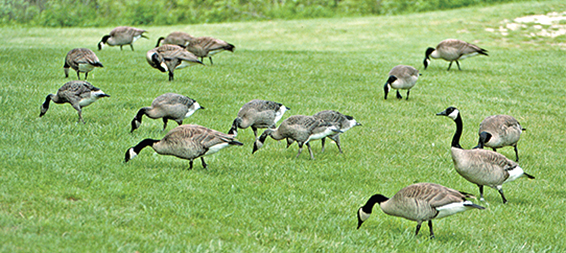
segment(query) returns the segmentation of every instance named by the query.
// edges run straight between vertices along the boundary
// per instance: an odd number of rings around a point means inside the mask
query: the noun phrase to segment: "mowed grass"
[[[397,16],[238,23],[145,28],[151,40],[138,40],[134,52],[116,47],[95,51],[105,67],[90,72],[88,81],[110,95],[83,109],[84,124],[79,123],[76,111],[69,105],[52,104],[45,117],[38,117],[45,96],[76,77],[74,72],[65,80],[62,67],[65,55],[71,48],[86,47],[95,50],[99,39],[113,28],[0,28],[0,149],[0,251],[5,252],[239,252],[407,252],[565,251],[566,197],[564,155],[566,136],[565,84],[566,54],[562,46],[566,38],[528,38],[518,31],[506,36],[484,30],[501,26],[505,19],[566,9],[562,0],[512,4]],[[169,156],[160,156],[148,147],[129,163],[123,163],[125,151],[145,138],[163,138],[162,121],[144,118],[141,128],[130,134],[130,122],[139,108],[150,105],[154,98],[169,91],[187,95],[205,107],[183,122],[227,132],[241,105],[255,98],[279,101],[292,109],[283,118],[298,114],[309,115],[329,108],[353,116],[364,125],[342,134],[343,155],[332,142],[322,154],[319,141],[312,142],[315,160],[310,160],[306,147],[297,159],[297,144],[285,150],[285,143],[268,139],[264,147],[252,156],[253,134],[250,129],[240,130],[237,138],[246,145],[227,149],[205,158],[210,167],[204,170],[197,159],[193,170],[187,171],[188,161]],[[357,231],[356,211],[375,192],[390,196],[414,182],[431,182],[479,195],[478,188],[455,173],[450,154],[450,142],[456,127],[450,119],[434,115],[451,105],[460,108],[464,122],[463,147],[476,146],[478,125],[487,115],[512,114],[526,129],[519,143],[520,166],[536,180],[519,179],[503,186],[509,203],[504,205],[496,190],[485,188],[486,202],[474,201],[486,207],[434,221],[436,239],[428,240],[428,227],[424,224],[419,236],[414,237],[415,222],[385,215],[376,205],[371,218]],[[175,71],[175,81],[167,82],[167,75],[149,67],[144,54],[154,46],[157,38],[177,30],[224,39],[236,45],[235,53],[223,53],[214,57],[214,63]],[[462,72],[454,65],[447,73],[448,62],[434,59],[427,70],[423,70],[424,49],[450,37],[476,43],[491,54],[461,61]],[[383,99],[383,87],[390,69],[399,63],[415,66],[423,73],[408,100]],[[514,160],[512,147],[497,150]],[[171,121],[167,131],[177,126]]]

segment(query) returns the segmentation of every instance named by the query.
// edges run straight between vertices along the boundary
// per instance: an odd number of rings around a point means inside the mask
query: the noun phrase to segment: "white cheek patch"
[[[136,154],[133,148],[130,148],[128,152],[129,152],[130,158],[131,159],[132,159],[138,155],[137,152]]]
[[[455,120],[459,114],[459,112],[456,108],[453,112],[448,115],[448,117],[453,118],[451,119]]]
[[[162,68],[166,71],[170,71],[169,70],[167,66],[163,60],[160,64]]]
[[[360,207],[358,214],[359,214],[359,218],[363,221],[365,221],[370,217],[371,213],[367,214],[369,213],[365,213]]]

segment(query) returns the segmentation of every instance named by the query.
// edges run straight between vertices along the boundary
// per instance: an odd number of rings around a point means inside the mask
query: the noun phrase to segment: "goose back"
[[[480,124],[479,131],[479,135],[483,132],[487,132],[492,136],[484,145],[488,147],[495,148],[500,148],[506,146],[515,146],[519,140],[523,129],[519,123],[514,117],[507,115],[494,115],[485,118]]]
[[[69,68],[71,68],[77,72],[77,76],[80,81],[79,72],[85,73],[85,81],[88,75],[88,72],[92,71],[96,67],[103,67],[102,63],[101,63],[96,55],[92,50],[85,48],[77,48],[70,50],[67,54],[65,58],[65,62],[64,67],[65,77],[68,77]]]

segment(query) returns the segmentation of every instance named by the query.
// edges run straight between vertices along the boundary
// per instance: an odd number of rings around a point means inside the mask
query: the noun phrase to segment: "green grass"
[[[89,29],[0,28],[0,182],[0,252],[135,252],[270,252],[383,252],[462,252],[511,251],[560,252],[566,250],[564,239],[566,219],[564,157],[566,134],[565,84],[566,52],[557,43],[566,41],[563,37],[528,39],[517,31],[505,37],[484,28],[498,28],[505,19],[566,9],[563,1],[544,1],[395,16],[159,27],[145,27],[151,39],[135,42],[135,51],[113,47],[96,52],[105,67],[90,73],[88,81],[111,95],[83,109],[84,124],[77,123],[78,117],[71,105],[52,105],[44,118],[37,117],[44,97],[75,77],[65,79],[62,67],[65,54],[74,47],[96,48],[96,44],[111,28]],[[330,108],[353,116],[364,125],[342,134],[343,155],[332,142],[322,154],[319,142],[312,142],[316,160],[310,160],[307,150],[296,160],[297,145],[285,150],[285,143],[268,140],[263,148],[252,156],[253,132],[249,129],[239,131],[238,139],[246,145],[227,149],[206,158],[210,168],[204,170],[197,160],[193,171],[187,171],[188,161],[157,154],[148,148],[127,164],[123,163],[125,151],[145,138],[162,138],[161,121],[145,119],[139,130],[129,134],[130,122],[139,108],[149,105],[154,98],[169,91],[187,95],[207,107],[184,121],[227,132],[240,106],[251,99],[259,98],[281,102],[292,109],[284,117],[299,114],[310,115]],[[496,114],[513,114],[527,130],[519,143],[520,165],[537,180],[521,179],[503,186],[509,203],[504,206],[496,190],[485,189],[487,210],[476,210],[434,221],[436,239],[429,240],[426,225],[419,236],[414,237],[415,222],[385,215],[376,207],[372,216],[358,231],[355,211],[375,192],[390,196],[405,186],[417,182],[433,182],[478,195],[477,187],[455,173],[448,148],[456,126],[447,118],[434,115],[451,105],[460,108],[464,121],[463,147],[470,148],[476,145],[478,125],[484,117]],[[215,65],[178,70],[173,82],[146,63],[145,53],[153,47],[157,38],[175,30],[221,38],[236,45],[236,52],[214,56]],[[422,65],[425,49],[448,37],[469,41],[489,50],[490,57],[481,56],[461,61],[462,70],[445,71],[449,63],[435,59],[426,71]],[[383,99],[383,88],[389,69],[398,64],[414,65],[423,74],[407,100]],[[513,148],[503,148],[498,151],[513,159]]]

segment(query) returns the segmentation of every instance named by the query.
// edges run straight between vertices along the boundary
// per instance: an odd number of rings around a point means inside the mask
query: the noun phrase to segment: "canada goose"
[[[210,62],[213,66],[212,55],[219,53],[223,51],[227,51],[234,52],[235,46],[222,40],[217,39],[210,37],[198,37],[193,39],[192,39],[186,49],[196,55],[196,56],[201,58],[201,61],[203,61],[204,57],[209,57]]]
[[[85,81],[77,81],[71,81],[66,83],[60,88],[58,90],[56,95],[50,94],[46,97],[45,101],[42,105],[41,112],[39,117],[43,117],[49,108],[50,101],[59,104],[65,103],[69,103],[78,111],[79,121],[85,123],[82,117],[82,107],[85,107],[96,101],[98,99],[102,97],[110,97],[110,95],[106,94],[98,88]]]
[[[416,83],[420,74],[418,70],[412,66],[402,65],[398,65],[393,68],[389,73],[389,77],[384,87],[385,99],[387,99],[387,96],[391,88],[395,89],[397,90],[396,97],[399,99],[403,99],[399,92],[399,89],[403,89],[407,90],[407,95],[406,100],[408,100],[410,90]]]
[[[316,118],[324,120],[326,122],[336,125],[341,132],[345,132],[353,127],[362,125],[356,121],[352,116],[342,114],[336,111],[330,110],[326,110],[317,113],[312,116]],[[339,136],[340,136],[340,132],[335,134],[332,134],[327,137],[335,141],[340,153],[343,153],[341,148]],[[322,147],[321,152],[324,152],[325,142],[326,137],[321,138],[321,145]]]
[[[174,70],[189,67],[195,64],[204,64],[193,54],[187,51],[183,48],[179,46],[175,45],[166,44],[159,47],[153,49],[147,52],[146,57],[147,62],[154,68],[158,69],[162,72],[168,72],[169,76],[169,81],[174,81]]]
[[[431,57],[435,59],[441,58],[442,59],[450,62],[449,66],[447,70],[450,70],[451,64],[455,61],[460,71],[461,69],[458,61],[466,58],[475,56],[479,54],[488,56],[487,50],[481,48],[473,44],[468,43],[460,40],[454,39],[448,39],[443,41],[442,41],[434,48],[430,47],[426,49],[424,63],[423,61],[425,71],[428,65]]]
[[[123,46],[124,45],[130,45],[132,51],[134,51],[133,44],[136,40],[142,37],[148,39],[143,33],[147,31],[141,29],[125,26],[115,27],[108,35],[103,36],[101,40],[98,44],[98,50],[101,50],[104,45],[106,44],[110,46],[120,46],[121,51]]]
[[[415,235],[418,235],[422,222],[427,221],[430,229],[430,237],[434,238],[432,219],[438,219],[442,218],[471,209],[485,209],[484,207],[477,205],[466,199],[474,197],[470,194],[458,191],[441,185],[430,183],[418,183],[406,187],[400,190],[390,199],[380,194],[372,195],[365,205],[360,208],[357,213],[358,223],[358,228],[370,217],[374,205],[378,203],[383,212],[389,215],[400,217],[417,222],[416,231]]]
[[[163,44],[171,44],[180,46],[184,48],[186,48],[189,44],[189,43],[194,37],[187,33],[183,32],[172,32],[166,37],[160,37],[157,41],[156,47],[160,46],[161,42],[163,42]]]
[[[285,119],[277,129],[266,129],[263,133],[255,142],[252,154],[262,147],[265,141],[268,136],[276,140],[287,139],[288,146],[294,141],[298,142],[299,148],[297,158],[301,153],[303,145],[306,144],[309,150],[310,155],[312,160],[314,157],[310,145],[310,141],[320,139],[332,134],[341,132],[336,126],[324,121],[310,116],[296,115]]]
[[[84,48],[75,48],[68,52],[65,59],[64,69],[65,77],[68,77],[69,68],[73,68],[77,72],[77,76],[80,81],[79,71],[85,73],[85,81],[87,78],[88,72],[92,71],[95,67],[103,67],[98,58],[92,50]]]
[[[233,122],[232,126],[228,133],[237,136],[238,128],[244,129],[250,127],[252,128],[255,137],[257,140],[257,128],[276,128],[276,123],[281,119],[283,115],[289,108],[280,103],[264,100],[254,99],[243,105],[238,112],[237,117]]]
[[[519,161],[517,146],[521,134],[524,129],[514,117],[507,115],[494,115],[485,118],[480,124],[479,133],[479,139],[477,147],[482,148],[485,146],[492,148],[494,152],[498,148],[506,146],[513,146],[516,154],[516,161]]]
[[[452,140],[451,151],[453,161],[456,171],[463,177],[470,182],[478,185],[480,193],[480,200],[483,200],[483,185],[488,186],[498,190],[503,200],[503,204],[507,202],[502,190],[502,184],[513,181],[518,178],[524,176],[534,179],[534,177],[524,172],[522,168],[515,162],[496,152],[482,149],[476,149],[466,150],[461,147],[459,143],[463,128],[463,125],[459,110],[453,107],[448,107],[445,111],[436,114],[439,116],[446,116],[452,119],[456,124],[457,128]]]
[[[180,125],[167,133],[161,140],[149,139],[144,139],[134,147],[127,149],[125,156],[125,163],[137,156],[142,149],[148,146],[152,147],[158,154],[175,156],[179,158],[189,160],[189,170],[193,168],[193,160],[200,157],[203,168],[207,167],[203,157],[204,156],[213,154],[226,147],[234,145],[242,146],[244,144],[236,140],[233,136],[223,133],[198,125]]]
[[[164,123],[163,130],[165,130],[167,126],[167,121],[170,119],[181,125],[184,119],[190,117],[193,113],[199,109],[205,109],[201,106],[195,100],[185,96],[173,93],[166,93],[155,98],[152,103],[151,107],[144,107],[139,110],[131,123],[131,133],[141,125],[143,114],[152,119],[162,118]]]

